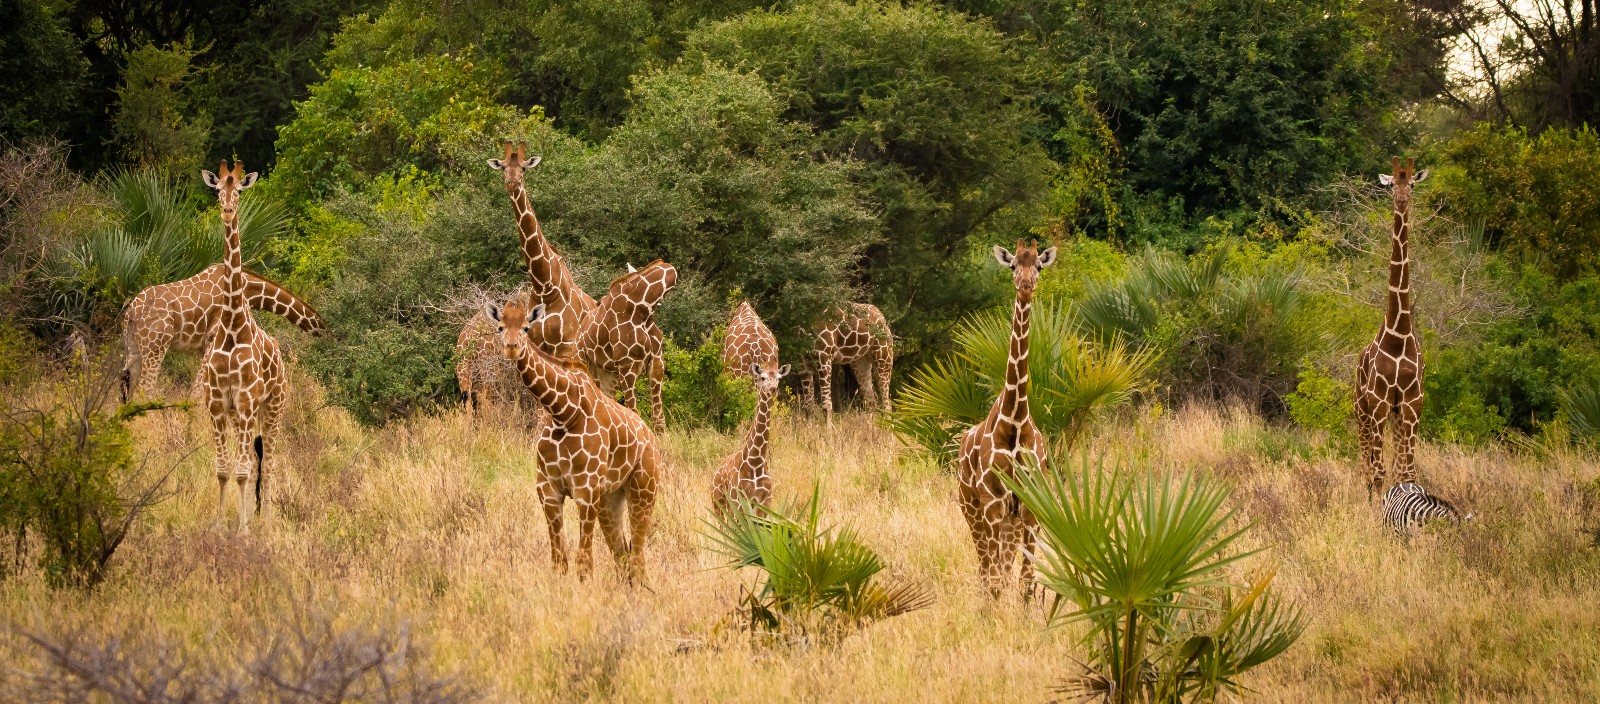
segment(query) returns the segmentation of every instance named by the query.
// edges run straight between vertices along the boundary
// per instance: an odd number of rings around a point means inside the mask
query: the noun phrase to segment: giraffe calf
[[[739,449],[721,462],[714,475],[712,484],[713,506],[719,512],[726,511],[741,498],[762,506],[770,505],[772,489],[768,463],[768,438],[772,408],[781,378],[789,372],[789,366],[776,367],[772,364],[752,363],[745,371],[754,380],[759,396],[757,408],[749,430]]]

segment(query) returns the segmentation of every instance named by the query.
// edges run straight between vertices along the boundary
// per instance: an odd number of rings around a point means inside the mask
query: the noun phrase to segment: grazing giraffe
[[[637,412],[636,383],[641,374],[648,374],[652,406],[652,423],[657,432],[664,431],[662,335],[655,322],[654,311],[661,300],[677,283],[677,273],[675,267],[658,259],[645,267],[625,274],[612,282],[607,292],[584,319],[580,329],[578,344],[581,359],[590,367],[598,384],[609,395],[621,390],[623,404]]]
[[[580,579],[592,572],[592,534],[597,521],[611,551],[630,583],[644,578],[644,548],[664,464],[654,435],[638,415],[602,392],[579,361],[554,357],[531,343],[530,334],[544,314],[540,304],[528,309],[515,297],[502,308],[491,303],[484,312],[496,324],[505,356],[515,363],[520,378],[550,416],[536,444],[539,469],[537,487],[548,524],[553,563],[563,574],[568,567],[562,532],[563,506],[568,497],[577,504],[579,524],[577,567]],[[624,529],[624,510],[630,525]]]
[[[482,405],[499,405],[509,403],[514,410],[537,410],[537,404],[519,378],[515,368],[505,357],[500,343],[497,326],[481,308],[465,323],[456,343],[457,360],[456,373],[462,401],[472,410]],[[507,299],[520,301],[525,310],[530,288],[525,284],[514,291]]]
[[[739,449],[721,462],[714,474],[712,485],[713,505],[717,511],[725,511],[742,497],[761,506],[767,506],[771,504],[772,482],[768,469],[768,440],[771,411],[781,378],[789,372],[789,365],[778,367],[774,361],[765,364],[752,362],[744,371],[754,380],[759,397],[755,414],[750,427]]]
[[[748,301],[742,301],[730,315],[723,344],[722,357],[723,368],[732,375],[743,376],[748,374],[753,365],[776,367],[778,362],[778,348],[776,338],[764,323]]]
[[[996,260],[1014,271],[1015,299],[1004,388],[985,419],[964,433],[960,442],[958,476],[958,502],[972,534],[978,554],[981,578],[991,593],[998,596],[1005,581],[1009,579],[1019,542],[1024,552],[1020,578],[1025,598],[1031,593],[1032,567],[1028,559],[1035,546],[1035,520],[1001,479],[1002,475],[1012,475],[1030,461],[1043,468],[1047,458],[1045,439],[1031,417],[1028,395],[1030,378],[1028,361],[1031,306],[1040,271],[1055,261],[1055,247],[1040,252],[1034,242],[1026,245],[1019,239],[1015,256],[998,245],[993,249]]]
[[[1400,483],[1415,483],[1414,448],[1423,399],[1423,361],[1420,341],[1415,328],[1409,283],[1411,270],[1409,239],[1412,187],[1427,177],[1428,171],[1415,171],[1414,160],[1393,157],[1391,175],[1380,175],[1380,182],[1392,188],[1394,202],[1386,311],[1382,329],[1360,355],[1355,377],[1355,413],[1357,418],[1362,458],[1370,472],[1369,495],[1375,495],[1382,488],[1384,472],[1383,441],[1387,421],[1394,415],[1396,477]]]
[[[252,509],[245,498],[245,488],[251,474],[250,454],[254,451],[256,482],[256,505],[265,523],[271,523],[273,450],[285,398],[285,369],[278,343],[257,324],[245,303],[246,280],[241,261],[238,219],[240,193],[255,184],[257,173],[246,174],[238,161],[231,171],[223,161],[218,174],[202,171],[204,183],[217,190],[225,232],[227,281],[211,328],[202,365],[202,375],[207,391],[207,407],[212,420],[217,456],[216,470],[219,486],[217,524],[225,519],[227,490],[230,476],[238,486],[238,532],[248,534]]]
[[[869,408],[877,407],[886,412],[892,411],[889,389],[894,357],[892,333],[882,312],[872,304],[850,303],[847,307],[834,309],[813,327],[814,348],[803,358],[800,378],[802,399],[809,405],[814,403],[814,387],[820,382],[821,404],[830,427],[833,413],[832,392],[832,371],[834,365],[849,365],[861,389],[864,401]],[[881,395],[881,402],[874,392],[874,380]]]
[[[147,287],[131,299],[123,308],[123,338],[126,354],[121,384],[124,403],[135,390],[152,397],[163,359],[169,351],[200,352],[223,298],[227,279],[227,266],[219,262],[189,279]],[[326,329],[321,317],[312,307],[276,283],[245,270],[245,300],[250,309],[278,314],[311,335],[319,335]]]
[[[502,159],[488,159],[489,166],[501,172],[516,215],[524,261],[530,278],[532,303],[544,306],[546,314],[531,330],[531,341],[541,349],[560,358],[573,359],[579,355],[577,342],[583,319],[592,313],[596,305],[595,300],[575,284],[570,268],[545,237],[527,193],[524,177],[526,171],[538,166],[542,157],[526,158],[526,142],[506,142]]]

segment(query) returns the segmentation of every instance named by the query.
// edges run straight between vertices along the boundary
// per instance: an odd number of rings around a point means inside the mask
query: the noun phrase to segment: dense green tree
[[[849,157],[865,164],[858,178],[881,204],[885,239],[867,250],[860,282],[886,314],[901,341],[897,354],[916,359],[955,318],[998,301],[997,291],[969,262],[976,238],[1015,242],[1041,201],[1053,166],[1040,146],[1025,139],[1025,132],[1037,121],[1023,64],[1009,43],[986,22],[927,6],[877,3],[814,2],[786,11],[757,11],[692,32],[679,69],[691,72],[716,61],[763,76],[784,105],[783,117],[812,126],[814,151],[828,158]]]
[[[60,137],[62,124],[79,108],[80,94],[88,67],[55,4],[40,0],[15,0],[0,4],[0,137],[12,140],[41,137]]]

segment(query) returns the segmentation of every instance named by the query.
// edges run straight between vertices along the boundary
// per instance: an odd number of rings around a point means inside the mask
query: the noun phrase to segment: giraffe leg
[[[166,344],[155,344],[146,349],[143,354],[140,367],[140,377],[137,381],[139,390],[145,399],[154,398],[157,384],[167,349]]]
[[[270,527],[273,523],[273,510],[278,480],[275,463],[275,443],[279,433],[284,402],[281,390],[269,397],[261,434],[257,442],[257,507],[263,527]]]
[[[577,499],[579,530],[579,538],[576,559],[576,572],[580,581],[586,580],[593,571],[593,558],[592,551],[594,532],[598,521],[600,510],[594,501]]]
[[[878,408],[878,404],[874,382],[873,361],[869,358],[864,357],[851,365],[851,370],[861,389],[863,406],[868,409]]]
[[[799,376],[800,392],[800,406],[809,412],[814,412],[816,408],[814,371],[808,363],[802,369]]]
[[[238,513],[238,532],[242,535],[248,535],[250,531],[250,522],[253,512],[253,497],[248,489],[255,458],[253,430],[255,426],[250,417],[244,417],[237,420],[232,439],[236,447],[234,471],[234,479],[237,485]]]
[[[651,395],[652,413],[652,427],[658,434],[665,432],[665,418],[663,398],[664,374],[664,361],[659,351],[652,357],[650,369],[649,383]]]
[[[1389,424],[1390,409],[1386,401],[1379,401],[1375,404],[1371,417],[1370,443],[1364,459],[1371,474],[1368,486],[1369,498],[1376,497],[1382,488],[1384,475],[1383,451],[1384,437]]]
[[[1397,407],[1398,418],[1395,424],[1396,436],[1396,456],[1395,460],[1397,481],[1404,483],[1414,483],[1416,479],[1414,453],[1422,394],[1418,393],[1415,398],[1405,400]]]
[[[213,523],[215,529],[219,530],[223,527],[226,516],[227,504],[227,492],[232,475],[231,463],[229,455],[233,448],[229,441],[231,437],[229,418],[220,391],[212,388],[208,408],[212,424],[214,445],[216,457],[215,472],[219,487],[216,512]]]
[[[647,451],[639,468],[635,470],[627,489],[631,537],[629,543],[629,567],[630,581],[641,584],[646,582],[645,563],[645,549],[647,536],[651,530],[655,500],[658,489],[657,483],[660,459],[655,453]]]
[[[624,579],[628,579],[628,556],[629,548],[627,535],[623,524],[626,508],[626,493],[622,489],[602,498],[598,507],[598,520],[601,533],[614,560]]]
[[[547,523],[549,533],[552,563],[558,573],[566,574],[568,567],[563,535],[563,517],[562,513],[564,498],[553,482],[541,474],[537,486]]]
[[[1022,596],[1024,603],[1030,602],[1036,594],[1037,588],[1034,579],[1034,566],[1032,557],[1037,554],[1037,520],[1024,506],[1021,510],[1021,515],[1017,522],[1020,530],[1020,545],[1022,553],[1022,560],[1020,574],[1020,584]]]
[[[890,384],[892,376],[893,362],[892,352],[884,352],[880,351],[875,362],[874,371],[877,378],[877,389],[881,397],[881,407],[884,413],[891,413],[893,409],[890,393]]]
[[[996,524],[986,510],[986,504],[981,498],[968,495],[964,488],[959,496],[962,513],[968,524],[974,543],[978,559],[980,581],[992,596],[998,597],[1000,592],[997,576],[996,562],[1000,551],[1000,535]]]
[[[832,426],[833,405],[832,400],[832,362],[823,361],[818,367],[818,381],[821,400],[820,401],[826,420],[827,425],[831,430]]]

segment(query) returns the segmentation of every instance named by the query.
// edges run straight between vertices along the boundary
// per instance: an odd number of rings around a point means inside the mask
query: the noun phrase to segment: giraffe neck
[[[243,269],[237,212],[224,212],[222,216],[225,232],[225,256],[226,276],[224,281],[223,304],[218,322],[230,342],[238,332],[244,328],[245,322],[249,315],[244,292],[246,279]]]
[[[1027,292],[1019,291],[1014,304],[1013,319],[1004,387],[996,403],[997,419],[1020,427],[1030,419],[1030,409],[1028,395],[1030,381],[1028,360],[1032,296]]]
[[[252,309],[277,314],[304,331],[313,335],[319,334],[326,330],[326,326],[319,313],[306,302],[272,281],[248,271],[245,271],[245,296],[248,307]]]
[[[765,459],[767,435],[771,411],[776,392],[775,388],[772,392],[762,391],[759,395],[758,403],[752,423],[745,440],[741,467],[755,468],[754,479],[766,475]]]
[[[541,226],[529,199],[524,185],[519,181],[510,191],[511,200],[517,216],[524,260],[533,288],[534,299],[547,304],[558,298],[562,303],[569,303],[568,293],[576,288],[570,271],[564,261],[544,237]]]
[[[581,428],[593,414],[597,402],[590,384],[585,383],[588,378],[587,374],[569,368],[547,353],[531,345],[517,345],[514,360],[524,385],[531,390],[537,400],[550,413],[553,424],[570,430]]]
[[[1410,279],[1409,242],[1409,224],[1410,214],[1409,203],[1396,202],[1393,214],[1393,222],[1391,234],[1391,253],[1389,266],[1388,289],[1384,330],[1380,332],[1380,338],[1387,337],[1403,338],[1412,336],[1414,329],[1409,283]]]

